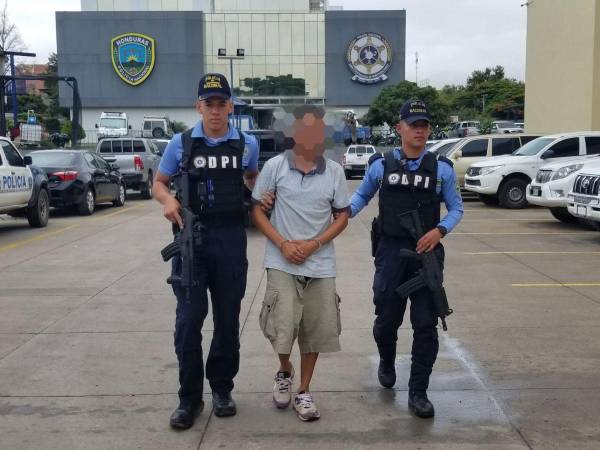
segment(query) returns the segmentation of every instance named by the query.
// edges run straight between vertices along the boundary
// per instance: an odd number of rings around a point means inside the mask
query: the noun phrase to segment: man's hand
[[[183,220],[180,213],[181,209],[180,203],[173,197],[165,202],[163,210],[164,217],[168,219],[171,222],[178,225],[181,230],[184,227]]]
[[[421,237],[421,238],[417,243],[416,250],[419,254],[433,250],[438,244],[443,237],[439,229],[435,228],[430,231]]]
[[[313,240],[297,241],[293,240],[292,243],[296,245],[304,255],[305,259],[308,259],[312,254],[318,250],[319,246],[318,242]]]
[[[262,194],[261,199],[260,206],[263,211],[264,212],[268,214],[273,208],[276,198],[276,192],[274,191],[266,191]]]
[[[306,257],[303,252],[295,242],[291,241],[285,241],[281,246],[281,252],[288,261],[294,264],[299,265],[305,263]]]

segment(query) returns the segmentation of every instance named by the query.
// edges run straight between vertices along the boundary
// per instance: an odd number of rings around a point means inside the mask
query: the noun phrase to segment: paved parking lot
[[[240,411],[236,417],[221,420],[205,411],[191,430],[179,433],[169,429],[168,418],[177,401],[177,365],[172,343],[175,301],[165,281],[168,269],[158,252],[169,240],[169,226],[161,217],[160,206],[132,195],[123,209],[105,208],[88,218],[55,213],[47,229],[33,230],[22,220],[0,218],[0,448],[5,449],[186,449],[321,448],[492,449],[547,448],[573,449],[600,448],[600,233],[557,222],[543,208],[511,211],[486,207],[477,202],[466,203],[465,220],[447,240],[446,286],[454,313],[449,319],[449,333],[441,333],[439,358],[432,378],[430,394],[438,416],[428,421],[412,417],[407,410],[407,381],[410,359],[411,328],[402,326],[397,364],[399,379],[395,389],[386,391],[378,385],[376,373],[378,358],[371,331],[373,312],[371,285],[373,271],[368,228],[377,204],[370,205],[336,242],[343,323],[342,352],[321,357],[313,384],[315,398],[323,417],[316,423],[300,423],[291,410],[275,411],[269,398],[276,364],[270,346],[259,330],[258,315],[265,287],[262,267],[263,238],[254,230],[249,231],[249,274],[241,321],[242,360],[234,394]],[[208,319],[205,333],[207,343],[211,333]]]

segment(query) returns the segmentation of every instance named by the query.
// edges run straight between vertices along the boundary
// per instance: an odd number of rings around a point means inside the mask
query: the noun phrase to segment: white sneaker
[[[284,372],[281,371],[277,373],[274,379],[273,396],[273,402],[277,408],[284,409],[288,407],[291,402],[291,396],[294,373],[292,369],[292,373]]]
[[[294,407],[301,421],[312,421],[320,419],[320,413],[317,409],[313,401],[312,395],[307,392],[303,392],[305,393],[300,393],[295,396]]]

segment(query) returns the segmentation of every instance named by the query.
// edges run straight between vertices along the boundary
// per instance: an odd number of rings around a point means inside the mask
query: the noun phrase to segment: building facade
[[[82,126],[92,130],[102,111],[122,111],[128,113],[133,129],[140,127],[144,115],[166,115],[189,126],[195,122],[197,115],[193,108],[198,79],[206,72],[221,72],[227,76],[237,96],[258,111],[272,110],[280,105],[303,103],[323,104],[327,109],[353,110],[360,118],[381,89],[405,79],[405,11],[352,11],[328,10],[325,1],[313,0],[81,0],[82,12],[56,12],[58,62],[60,75],[75,76],[78,80],[83,109]],[[67,86],[60,86],[60,103],[67,107],[71,104],[71,92]],[[245,56],[232,62],[218,57],[221,48],[229,55],[235,55],[242,48]]]
[[[527,51],[525,105],[525,124],[527,132],[538,133],[551,133],[588,130],[600,130],[600,0],[579,0],[572,2],[566,2],[559,0],[529,1],[527,20]]]

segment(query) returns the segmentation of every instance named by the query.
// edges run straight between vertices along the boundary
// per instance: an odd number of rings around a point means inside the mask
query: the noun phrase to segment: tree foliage
[[[26,47],[24,42],[20,35],[18,29],[8,16],[7,6],[7,1],[5,0],[4,4],[0,13],[0,51],[24,51]]]
[[[450,122],[450,116],[455,115],[461,120],[476,119],[514,119],[523,117],[524,103],[524,83],[513,79],[506,78],[504,69],[501,65],[489,68],[474,71],[467,79],[465,85],[447,85],[440,89],[429,87],[419,87],[415,83],[404,81],[394,86],[390,86],[382,90],[379,96],[373,102],[366,117],[367,124],[373,126],[385,123],[392,125],[396,123],[399,109],[403,102],[412,98],[417,98],[426,102],[431,110],[434,126],[444,126]]]

